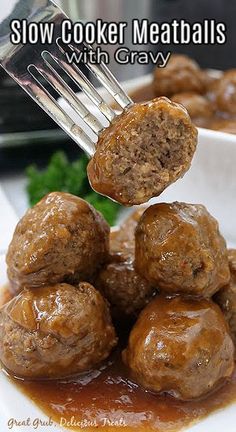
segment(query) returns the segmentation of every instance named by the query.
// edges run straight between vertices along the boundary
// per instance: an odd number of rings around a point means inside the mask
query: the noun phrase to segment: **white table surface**
[[[0,182],[0,255],[5,253],[8,247],[9,243],[11,239],[16,225],[18,220],[18,217],[15,210],[14,209],[7,198],[7,196],[4,191]]]
[[[26,191],[26,179],[24,175],[14,175],[5,175],[0,178],[0,186],[5,194],[12,208],[17,215],[18,219],[22,217],[28,207],[28,203]],[[0,220],[1,222],[1,215]]]

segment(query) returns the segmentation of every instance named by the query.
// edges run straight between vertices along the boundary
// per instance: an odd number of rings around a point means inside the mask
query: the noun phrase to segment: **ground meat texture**
[[[197,131],[184,108],[177,104],[171,102],[165,98],[159,98],[147,103],[134,104],[117,117],[110,126],[102,132],[98,141],[96,153],[88,165],[88,175],[91,185],[97,192],[108,196],[126,206],[145,203],[151,198],[157,196],[168,186],[184,175],[189,168],[196,148],[197,140]]]
[[[136,230],[135,267],[140,274],[152,283],[156,284],[162,291],[170,293],[187,293],[209,297],[229,282],[230,274],[225,240],[220,233],[217,221],[209,214],[204,206],[176,202],[172,204],[156,204],[148,208],[141,218]]]
[[[101,361],[108,357],[112,349],[116,344],[116,338],[114,329],[112,325],[108,305],[101,295],[89,283],[82,283],[76,288],[67,284],[62,284],[30,290],[25,289],[16,297],[4,306],[0,311],[0,358],[5,368],[15,376],[33,379],[42,378],[59,378],[86,371],[92,368]]]
[[[229,284],[227,285],[218,292],[214,298],[214,300],[218,303],[221,308],[226,319],[229,325],[234,342],[236,346],[236,250],[229,250],[228,253],[230,268],[231,274],[231,278]]]
[[[166,96],[170,97],[177,93],[188,92],[193,92],[202,94],[205,90],[205,84],[206,80],[205,73],[203,72],[195,61],[183,55],[172,55],[166,67],[162,68],[157,67],[154,72],[154,88],[156,96]]]
[[[219,77],[212,77],[208,80],[206,88],[206,96],[210,101],[216,105],[215,103],[216,101],[216,89],[218,88],[220,79]]]
[[[186,93],[181,93],[174,95],[171,99],[175,102],[183,105],[187,110],[189,114],[192,119],[201,118],[209,118],[213,115],[214,111],[212,103],[205,97],[201,95],[194,93],[188,92],[184,92]]]
[[[132,257],[126,260],[119,259],[116,257],[112,257],[110,262],[101,270],[96,281],[96,286],[111,305],[113,317],[118,319],[124,316],[137,316],[138,312],[145,307],[156,292],[155,287],[135,271]]]
[[[93,272],[100,267],[107,258],[109,249],[109,227],[101,215],[90,205],[83,200],[67,193],[55,192],[48,195],[26,213],[17,226],[7,254],[8,275],[13,291],[18,292],[24,287],[32,288],[73,279],[74,275],[78,281],[88,280]]]
[[[138,312],[147,304],[156,292],[156,288],[151,285],[148,281],[137,273],[134,268],[134,254],[135,248],[134,235],[135,229],[139,220],[145,209],[143,207],[137,209],[128,216],[118,229],[112,232],[110,238],[110,258],[108,263],[103,267],[95,281],[95,285],[109,302],[111,306],[112,316],[120,321],[124,317],[136,317]]]
[[[146,389],[156,392],[166,392],[179,399],[186,400],[202,397],[223,383],[225,379],[230,377],[234,369],[234,346],[228,330],[227,324],[219,307],[210,301],[196,298],[167,297],[157,296],[142,312],[130,335],[127,348],[123,353],[123,359],[129,368],[132,379]]]
[[[236,114],[236,69],[232,69],[225,72],[219,80],[214,84],[213,91],[214,98],[217,104],[217,108],[221,111],[226,112],[232,114]]]

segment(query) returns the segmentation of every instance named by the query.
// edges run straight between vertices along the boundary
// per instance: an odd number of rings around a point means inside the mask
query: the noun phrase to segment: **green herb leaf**
[[[79,159],[71,163],[64,152],[56,152],[52,157],[46,169],[41,171],[34,165],[27,168],[26,173],[28,181],[27,185],[27,189],[30,205],[34,205],[49,192],[58,191],[68,192],[84,199],[94,206],[99,211],[103,214],[104,217],[110,225],[114,225],[121,207],[120,205],[114,202],[109,199],[98,194],[91,189],[87,176],[87,170],[88,158],[83,154]]]
[[[115,224],[117,217],[118,212],[120,211],[121,207],[118,203],[114,202],[107,198],[99,195],[95,192],[93,190],[90,194],[86,195],[84,199],[91,204],[99,211],[103,214],[104,217],[111,226]]]

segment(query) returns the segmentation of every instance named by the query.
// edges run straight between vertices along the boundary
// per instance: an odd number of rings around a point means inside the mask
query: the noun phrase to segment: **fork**
[[[89,47],[85,43],[80,46],[72,44],[65,46],[61,40],[61,24],[63,20],[68,18],[56,4],[49,0],[8,0],[11,11],[0,23],[0,64],[5,70],[34,100],[91,158],[95,152],[97,139],[106,126],[98,120],[79,99],[68,83],[61,77],[60,72],[64,72],[79,89],[83,91],[103,115],[109,125],[116,116],[115,112],[101,96],[89,79],[84,74],[76,63],[69,64],[66,57],[66,52],[73,53]],[[13,45],[10,38],[11,32],[10,23],[12,19],[25,19],[29,22],[54,22],[54,28],[53,45],[42,45],[38,43],[34,45]],[[129,96],[127,95],[111,72],[104,63],[98,64],[87,63],[86,66],[90,71],[106,89],[123,110],[133,103]],[[93,133],[94,139],[90,138],[84,131],[59,104],[56,97],[50,93],[43,83],[42,78],[47,81],[47,85],[68,103],[72,109],[89,127]]]

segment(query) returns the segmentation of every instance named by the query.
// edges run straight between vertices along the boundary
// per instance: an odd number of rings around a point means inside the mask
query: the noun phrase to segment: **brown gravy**
[[[74,379],[70,381],[44,382],[16,382],[19,388],[50,417],[57,422],[73,422],[71,429],[76,430],[81,430],[80,423],[89,422],[91,427],[86,427],[87,431],[93,432],[97,430],[110,431],[115,429],[108,422],[112,422],[116,427],[125,428],[126,431],[144,431],[169,432],[177,431],[205,417],[216,410],[224,407],[236,400],[236,370],[232,379],[221,388],[204,400],[191,402],[180,402],[168,396],[160,395],[155,395],[142,389],[128,380],[126,371],[120,360],[120,356],[118,352],[108,363],[99,369],[95,370],[81,378]],[[105,418],[107,420],[104,427]]]
[[[59,381],[22,381],[12,378],[8,378],[49,417],[62,426],[77,431],[84,429],[89,432],[101,430],[110,432],[119,429],[129,431],[138,431],[175,432],[200,420],[216,410],[221,409],[236,401],[236,368],[232,379],[215,392],[203,400],[186,402],[178,401],[166,395],[156,395],[143,389],[129,380],[127,371],[121,360],[119,349],[99,368],[79,377]],[[1,305],[10,299],[10,295],[6,286],[0,299]],[[123,346],[125,343],[125,338],[123,338]]]

